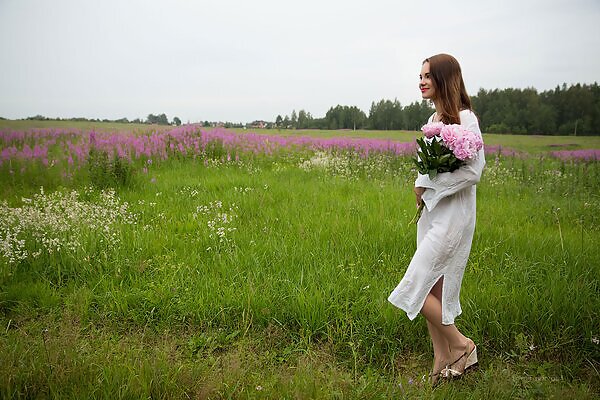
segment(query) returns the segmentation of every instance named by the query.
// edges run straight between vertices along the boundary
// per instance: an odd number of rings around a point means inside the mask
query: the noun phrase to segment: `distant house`
[[[253,121],[249,126],[251,128],[259,129],[263,129],[267,126],[268,122],[260,120],[255,120],[257,121]]]

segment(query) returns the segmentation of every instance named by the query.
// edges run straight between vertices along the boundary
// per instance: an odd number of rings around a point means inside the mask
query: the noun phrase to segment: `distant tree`
[[[327,129],[328,125],[326,118],[316,118],[312,120],[310,127],[314,129]]]
[[[303,129],[306,122],[306,112],[302,109],[298,112],[297,123],[296,125],[298,129]]]
[[[299,129],[306,129],[308,126],[312,118],[309,113],[308,113],[303,109],[298,112],[297,127]]]
[[[329,109],[325,116],[325,120],[327,121],[327,127],[330,129],[361,129],[365,127],[367,118],[364,112],[359,109],[355,106],[344,106],[338,105]]]
[[[173,120],[173,124],[177,126],[180,126],[181,125],[181,121],[178,117],[174,117]]]
[[[471,97],[473,108],[477,115],[482,132],[530,134],[600,135],[600,85],[590,84],[561,85],[552,90],[540,92],[533,88],[517,89],[512,88],[488,90],[480,89],[476,95]],[[277,115],[274,123],[268,123],[266,127],[309,129],[352,129],[405,130],[418,131],[435,110],[427,100],[417,101],[403,107],[397,99],[391,100],[382,99],[371,103],[368,116],[356,106],[344,106],[338,105],[329,109],[323,118],[315,118],[303,108],[297,114],[294,109],[290,116]],[[169,124],[165,114],[155,115],[149,114],[146,123]],[[238,127],[244,124],[226,122],[225,127]],[[43,116],[39,115],[28,119],[48,120]],[[214,126],[210,122],[204,121],[204,127]],[[179,118],[175,117],[172,122],[177,125]]]
[[[146,122],[150,124],[169,125],[169,122],[166,115],[164,113],[159,115],[149,114],[147,118]]]
[[[402,106],[398,100],[391,101],[383,99],[377,103],[372,103],[369,115],[369,125],[372,129],[387,130],[396,130],[401,129],[405,125]]]
[[[415,102],[410,104],[402,109],[403,119],[403,123],[401,129],[409,130],[414,131],[419,131],[424,124],[434,111],[434,109],[427,100],[423,100],[420,102]]]
[[[480,89],[476,96],[472,97],[473,107],[479,117],[481,130],[485,132],[497,133],[562,135],[600,135],[600,87],[595,83],[591,85],[583,85],[579,84],[568,86],[564,84],[553,89],[539,93],[534,88],[516,89],[511,88],[490,90]]]
[[[38,120],[45,121],[43,120],[48,120],[50,119],[46,117],[38,114],[32,117],[27,117],[26,120]]]
[[[367,118],[366,114],[355,106],[352,106],[346,109],[346,113],[345,128],[350,129],[350,128],[354,130],[364,128],[366,124]]]
[[[297,128],[297,115],[295,110],[293,110],[291,114],[290,120],[290,124],[293,129]]]

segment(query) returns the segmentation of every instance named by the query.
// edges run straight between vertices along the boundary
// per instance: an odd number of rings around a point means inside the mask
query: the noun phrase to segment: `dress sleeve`
[[[452,172],[439,173],[431,180],[428,175],[419,174],[415,182],[415,187],[422,187],[426,188],[422,198],[428,211],[432,211],[439,201],[444,198],[454,194],[461,190],[478,183],[485,165],[485,160],[483,148],[479,150],[478,155],[456,170]],[[466,129],[476,133],[481,134],[475,114],[468,110],[461,112],[461,123]]]

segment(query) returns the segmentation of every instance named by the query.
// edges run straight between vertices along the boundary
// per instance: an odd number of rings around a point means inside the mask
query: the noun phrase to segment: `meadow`
[[[429,398],[435,399],[596,398],[600,393],[599,251],[600,149],[598,138],[485,135],[487,165],[478,190],[477,229],[461,292],[462,315],[456,324],[479,345],[481,366],[463,378],[432,389],[421,377],[429,372],[432,354],[423,317],[412,321],[385,300],[405,271],[416,246],[416,226],[408,224],[414,214],[414,132],[233,131],[186,126],[175,128],[70,125],[66,126],[0,126],[0,373],[1,398]]]

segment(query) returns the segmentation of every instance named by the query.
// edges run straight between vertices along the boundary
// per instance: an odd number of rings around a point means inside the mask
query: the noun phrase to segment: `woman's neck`
[[[434,102],[434,106],[436,111],[436,115],[435,115],[434,119],[438,121],[441,121],[442,112],[441,107],[437,102],[433,101]]]

